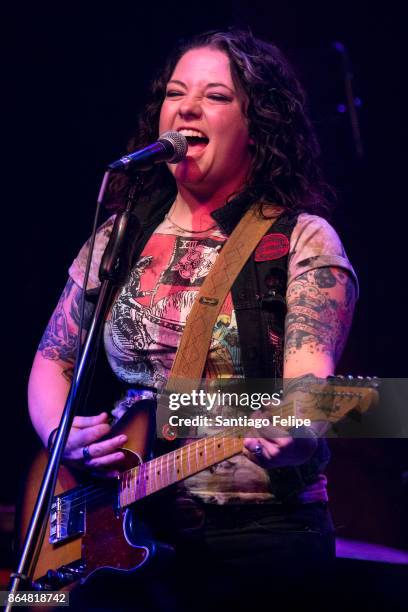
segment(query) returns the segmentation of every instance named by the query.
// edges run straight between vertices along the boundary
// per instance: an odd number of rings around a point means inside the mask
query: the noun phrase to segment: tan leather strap
[[[167,383],[165,393],[176,388],[180,388],[181,379],[200,380],[204,369],[216,321],[221,308],[236,278],[263,236],[284,210],[280,207],[268,205],[268,211],[272,211],[271,217],[265,218],[259,213],[258,208],[250,208],[242,218],[226,242],[201,287],[188,316],[185,327]]]

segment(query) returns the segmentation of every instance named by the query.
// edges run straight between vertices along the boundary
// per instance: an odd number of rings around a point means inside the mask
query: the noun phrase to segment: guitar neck
[[[120,483],[119,498],[120,507],[124,508],[148,496],[199,472],[243,451],[244,428],[230,428],[227,436],[224,431],[216,435],[202,438],[183,446],[173,451],[142,464],[122,474]],[[294,414],[295,403],[291,401],[279,406],[279,415],[284,418]]]
[[[121,508],[128,506],[141,499],[165,488],[243,451],[243,437],[222,436],[215,435],[197,440],[166,454],[142,464],[124,473],[121,478],[119,498]]]
[[[146,497],[243,451],[243,438],[250,433],[242,428],[230,428],[227,436],[225,430],[213,436],[201,438],[164,455],[151,460],[121,474],[119,485],[119,506],[124,508]],[[312,385],[309,390],[307,402],[290,401],[279,406],[275,413],[282,418],[293,416],[334,424],[353,409],[363,413],[378,400],[377,383],[369,378],[367,387],[364,380],[359,381],[359,386],[350,386],[342,378],[340,387],[332,383]],[[281,428],[290,429],[291,425],[286,426]]]
[[[158,457],[135,467],[122,474],[120,483],[119,502],[121,509],[131,504],[199,472],[243,451],[243,428],[231,428],[227,436],[224,432],[212,436],[201,438],[164,455]],[[292,401],[280,407],[279,413],[283,416],[293,414],[294,405]]]

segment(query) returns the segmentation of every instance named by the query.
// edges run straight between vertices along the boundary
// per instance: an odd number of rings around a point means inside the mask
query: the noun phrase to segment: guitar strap
[[[184,379],[200,381],[203,373],[216,321],[221,308],[235,280],[252,253],[264,235],[282,213],[284,209],[275,205],[272,209],[272,216],[267,218],[263,217],[260,211],[260,206],[252,207],[246,212],[227,240],[210,271],[199,290],[187,319],[186,324],[164,392],[165,395],[175,388],[179,389]]]

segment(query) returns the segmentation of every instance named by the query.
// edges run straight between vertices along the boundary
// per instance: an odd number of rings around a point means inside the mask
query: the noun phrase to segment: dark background
[[[397,2],[309,2],[252,0],[191,2],[124,3],[81,6],[74,3],[15,5],[3,23],[2,39],[6,41],[3,92],[6,108],[3,114],[8,162],[3,178],[4,242],[3,270],[7,272],[4,287],[3,343],[4,399],[0,445],[2,462],[0,504],[14,504],[23,470],[36,443],[27,418],[26,389],[32,359],[43,331],[66,280],[66,271],[77,251],[90,232],[94,203],[105,164],[121,155],[133,128],[146,85],[176,39],[207,29],[229,25],[250,25],[255,34],[277,43],[293,61],[308,92],[311,111],[322,144],[324,164],[328,178],[336,188],[339,201],[333,219],[360,280],[361,294],[349,343],[338,372],[397,378],[405,376],[405,303],[401,294],[405,284],[405,230],[403,216],[406,199],[402,133],[402,83],[407,70],[402,57],[403,18]],[[408,469],[406,440],[343,440],[333,443],[334,456],[330,470],[333,513],[341,535],[408,549],[402,473]],[[363,102],[358,112],[365,153],[363,160],[356,160],[348,113],[338,113],[337,105],[346,102],[340,56],[333,48],[333,41],[342,41],[349,51],[354,73],[354,92]]]

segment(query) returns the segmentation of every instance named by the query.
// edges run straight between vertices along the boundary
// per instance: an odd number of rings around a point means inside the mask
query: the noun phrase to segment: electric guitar
[[[137,520],[137,514],[130,506],[186,478],[243,451],[243,434],[222,433],[196,440],[156,458],[143,462],[149,455],[149,444],[155,431],[151,402],[141,402],[134,414],[126,415],[120,422],[115,434],[126,433],[129,441],[124,451],[127,465],[116,480],[93,479],[65,466],[60,467],[57,483],[43,543],[29,573],[34,590],[58,590],[85,581],[96,573],[103,571],[126,572],[133,571],[152,561],[156,554],[171,553],[171,547],[146,538]],[[335,423],[352,411],[362,413],[378,401],[377,384],[370,379],[357,381],[351,378],[349,387],[345,378],[331,379],[326,384],[311,386],[310,392],[314,399],[307,405],[296,406],[296,416]],[[46,450],[40,452],[31,466],[23,500],[21,525],[22,537],[26,533],[47,460]],[[278,408],[281,418],[295,414],[294,406],[292,402]]]

